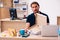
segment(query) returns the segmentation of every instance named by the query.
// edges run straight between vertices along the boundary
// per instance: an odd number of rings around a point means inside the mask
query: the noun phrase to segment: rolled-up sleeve
[[[30,27],[34,25],[35,23],[35,18],[34,14],[32,14],[28,16],[26,22],[29,23],[30,23]]]
[[[29,22],[30,24],[30,17],[28,15],[26,22]]]

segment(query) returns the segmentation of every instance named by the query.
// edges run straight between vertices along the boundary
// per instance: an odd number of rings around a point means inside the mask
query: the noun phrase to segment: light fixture
[[[3,2],[0,2],[0,8],[3,7]]]

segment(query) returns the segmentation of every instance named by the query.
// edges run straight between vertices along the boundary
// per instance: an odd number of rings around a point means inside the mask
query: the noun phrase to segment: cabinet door
[[[1,18],[1,7],[0,9],[0,20]]]
[[[60,25],[60,17],[57,17],[57,25]]]
[[[12,7],[12,4],[13,0],[3,0],[4,7],[9,7],[7,8]]]
[[[0,20],[1,18],[1,7],[0,9]],[[1,0],[0,1],[1,3]]]
[[[1,8],[1,18],[9,18],[10,16],[9,12],[9,8],[13,7],[12,6],[12,2],[13,4],[12,0],[2,0],[3,4],[3,6],[5,7]]]
[[[5,8],[1,8],[1,18],[9,18],[9,9]]]

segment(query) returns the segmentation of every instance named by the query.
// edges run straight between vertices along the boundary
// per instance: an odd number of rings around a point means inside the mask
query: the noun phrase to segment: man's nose
[[[33,9],[36,10],[36,8]]]

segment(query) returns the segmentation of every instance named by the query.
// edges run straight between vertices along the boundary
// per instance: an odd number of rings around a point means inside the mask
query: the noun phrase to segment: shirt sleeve
[[[32,25],[30,16],[28,16],[26,22],[26,23],[30,23],[30,28]]]
[[[29,22],[30,24],[30,17],[28,15],[26,22]]]
[[[30,23],[30,27],[34,25],[35,24],[35,20],[34,16],[30,15],[27,17],[27,18],[26,22],[29,23]]]

